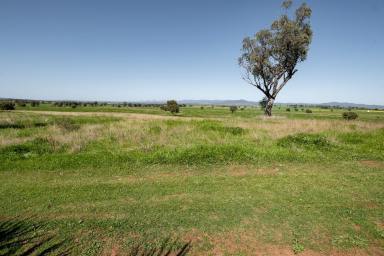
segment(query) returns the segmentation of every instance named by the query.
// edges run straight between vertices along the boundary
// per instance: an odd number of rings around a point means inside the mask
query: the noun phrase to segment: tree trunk
[[[272,110],[274,102],[274,99],[270,98],[269,98],[265,108],[265,115],[268,116],[272,116]]]

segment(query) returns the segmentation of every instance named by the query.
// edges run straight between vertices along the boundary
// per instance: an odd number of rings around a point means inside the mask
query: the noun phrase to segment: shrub
[[[286,108],[286,111],[289,112],[292,110],[290,108]]]
[[[172,114],[177,113],[179,113],[179,107],[178,103],[174,100],[171,100],[167,101],[167,110],[171,112]]]
[[[236,106],[230,106],[230,108],[229,108],[231,113],[233,114],[234,112],[238,110],[238,107]]]
[[[305,112],[308,113],[312,113],[312,110],[310,109],[306,109]]]
[[[358,114],[355,112],[347,111],[349,112],[344,112],[342,115],[343,118],[347,120],[354,120],[358,118]]]
[[[319,134],[315,134],[299,133],[300,134],[290,135],[283,138],[282,138],[278,141],[278,145],[283,147],[298,146],[309,148],[313,148],[317,149],[329,147],[331,145],[330,143],[325,136]]]
[[[179,113],[179,107],[178,103],[174,100],[171,100],[167,101],[166,105],[161,105],[160,108],[161,109],[165,111],[169,111],[173,114],[175,113]]]
[[[0,102],[0,110],[15,110],[15,104],[12,102]]]

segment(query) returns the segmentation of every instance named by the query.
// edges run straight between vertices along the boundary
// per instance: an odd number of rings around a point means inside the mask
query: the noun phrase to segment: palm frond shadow
[[[47,232],[46,227],[43,223],[30,220],[31,219],[12,219],[8,220],[0,220],[0,255],[18,255],[23,256],[32,255],[70,255],[71,248],[67,245],[67,241],[62,239],[58,239],[55,233]]]

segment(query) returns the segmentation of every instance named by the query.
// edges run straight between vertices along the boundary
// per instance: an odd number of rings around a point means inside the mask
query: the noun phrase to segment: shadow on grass
[[[69,255],[73,254],[73,248],[70,241],[59,237],[55,232],[51,232],[45,224],[28,218],[21,219],[13,218],[14,219],[0,220],[0,256],[11,255],[27,256],[30,255],[40,256],[45,255]],[[155,245],[146,241],[134,243],[125,255],[134,256],[166,256],[170,255],[175,256],[183,256],[187,255],[191,248],[191,243],[181,243],[177,240],[173,240],[168,238],[159,245]]]
[[[71,249],[65,239],[58,238],[56,234],[47,231],[46,226],[42,223],[30,220],[31,219],[11,219],[9,220],[0,220],[0,255],[18,255],[22,256],[31,255],[68,255],[71,253]]]

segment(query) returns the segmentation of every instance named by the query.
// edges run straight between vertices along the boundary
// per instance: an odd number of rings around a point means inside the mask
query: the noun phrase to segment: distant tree
[[[32,101],[31,104],[32,107],[36,107],[40,105],[40,102],[38,101]]]
[[[232,112],[232,114],[238,110],[238,107],[236,106],[230,106],[230,109],[229,107],[231,114]]]
[[[347,120],[354,120],[358,118],[358,114],[355,112],[347,111],[349,112],[344,112],[342,115],[343,118]]]
[[[4,102],[0,102],[0,110],[15,110],[15,103],[10,101],[2,101]]]
[[[311,14],[311,9],[304,3],[296,10],[294,19],[289,18],[287,14],[282,15],[281,17],[272,23],[270,29],[264,29],[260,31],[252,38],[249,37],[243,38],[242,53],[239,59],[239,65],[244,68],[244,74],[243,79],[250,84],[254,86],[262,92],[268,100],[265,109],[265,113],[268,117],[272,115],[272,108],[277,95],[286,84],[294,75],[297,72],[296,65],[306,59],[312,37],[312,31],[309,21]],[[288,0],[283,2],[282,6],[287,13],[293,2]]]
[[[286,108],[286,111],[289,112],[292,110],[290,108]]]
[[[310,109],[306,109],[305,112],[308,113],[312,113],[312,110]]]
[[[170,111],[172,114],[179,113],[180,110],[179,107],[178,103],[174,100],[171,100],[167,101],[166,105],[164,105],[160,106],[161,109],[165,111]]]

